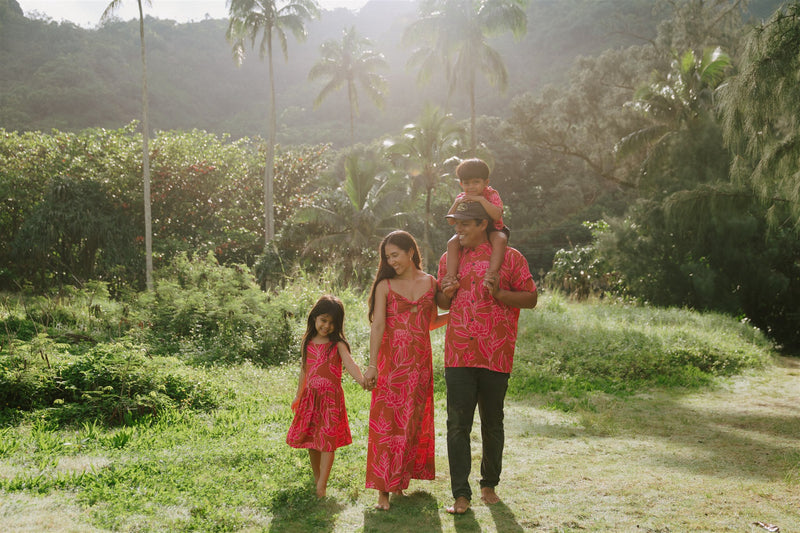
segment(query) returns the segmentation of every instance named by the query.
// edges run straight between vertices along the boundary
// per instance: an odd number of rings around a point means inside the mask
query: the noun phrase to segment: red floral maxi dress
[[[297,409],[286,439],[287,444],[295,448],[308,448],[320,451],[333,451],[339,447],[351,444],[352,440],[346,410],[343,390],[341,385],[342,371],[342,362],[335,342],[321,344],[309,343],[307,347],[305,384],[301,392]]]
[[[366,487],[388,492],[406,489],[411,478],[431,480],[435,477],[432,360],[429,327],[434,310],[435,282],[433,278],[431,287],[421,298],[412,302],[392,290],[390,281],[387,299],[385,328],[379,351],[377,386],[372,390],[366,476]]]

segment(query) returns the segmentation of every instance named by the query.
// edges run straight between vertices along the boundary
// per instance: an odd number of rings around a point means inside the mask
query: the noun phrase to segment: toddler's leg
[[[320,475],[318,481],[317,480],[316,493],[318,498],[324,498],[326,495],[327,482],[331,471],[335,456],[335,452],[331,451],[332,452],[320,452]]]
[[[461,246],[457,235],[453,235],[448,242],[447,247],[446,265],[447,269],[444,280],[450,279],[454,281],[457,280],[459,257]]]
[[[502,265],[504,258],[508,239],[505,233],[501,231],[492,231],[488,237],[492,247],[492,252],[490,258],[489,266],[486,277],[496,277]],[[488,286],[487,280],[484,278],[484,285]]]

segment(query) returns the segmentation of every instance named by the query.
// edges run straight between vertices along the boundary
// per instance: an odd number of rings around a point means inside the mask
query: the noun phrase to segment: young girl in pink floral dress
[[[401,495],[411,479],[435,479],[432,357],[429,330],[445,324],[447,315],[438,316],[435,298],[438,287],[436,280],[420,269],[420,253],[414,238],[405,231],[394,231],[385,237],[380,247],[380,262],[369,300],[369,317],[372,324],[370,338],[370,363],[365,375],[365,386],[372,391],[367,460],[366,487],[379,490],[377,509],[389,510],[389,493]]]
[[[350,355],[350,349],[343,332],[344,310],[342,302],[334,296],[326,295],[319,299],[308,316],[307,329],[302,341],[302,364],[296,397],[292,405],[295,415],[286,439],[287,443],[294,448],[307,448],[312,468],[318,497],[324,497],[336,449],[352,442],[341,382],[342,364],[360,385],[364,385],[362,373]]]

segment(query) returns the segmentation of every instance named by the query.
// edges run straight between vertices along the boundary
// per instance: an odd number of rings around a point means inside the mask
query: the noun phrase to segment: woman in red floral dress
[[[359,368],[353,360],[343,331],[344,309],[342,302],[334,296],[327,295],[320,298],[310,312],[307,322],[307,329],[302,342],[302,363],[297,393],[292,406],[295,416],[286,438],[287,443],[294,448],[307,448],[313,472],[317,497],[325,497],[327,484],[337,448],[352,443],[341,382],[343,365],[360,385],[364,385],[363,377]]]
[[[380,246],[380,262],[369,300],[369,317],[371,322],[370,347],[370,363],[364,377],[366,387],[372,389],[366,479],[366,487],[379,490],[377,509],[389,510],[389,493],[400,494],[408,487],[410,479],[433,479],[435,475],[432,356],[429,331],[446,323],[447,315],[439,316],[435,302],[438,286],[434,277],[421,270],[419,249],[413,237],[405,231],[394,231],[385,237]]]

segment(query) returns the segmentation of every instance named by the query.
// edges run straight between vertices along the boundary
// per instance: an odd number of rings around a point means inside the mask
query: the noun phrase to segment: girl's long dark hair
[[[344,306],[341,300],[335,296],[331,295],[323,295],[315,304],[309,314],[307,321],[307,328],[302,340],[301,351],[303,368],[305,367],[308,345],[317,333],[315,325],[316,318],[321,315],[326,314],[331,316],[333,320],[334,330],[329,337],[330,341],[335,343],[344,342],[349,351],[350,348],[349,344],[346,340],[343,329],[343,325],[345,316]]]
[[[397,230],[386,235],[380,244],[379,255],[379,264],[371,290],[369,301],[369,312],[368,317],[370,322],[372,322],[374,312],[375,300],[375,295],[377,286],[382,280],[394,278],[397,274],[394,270],[388,263],[386,257],[385,249],[388,244],[391,244],[406,252],[413,251],[413,262],[417,269],[421,269],[421,258],[418,246],[413,236],[408,232],[401,230]]]

